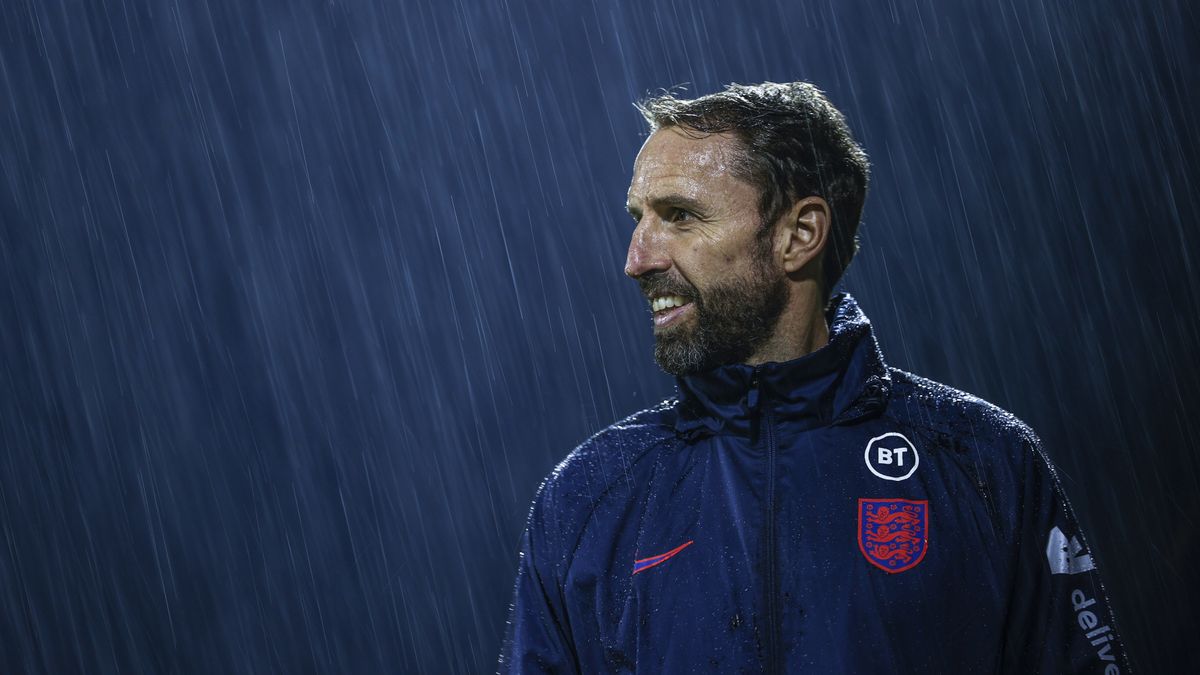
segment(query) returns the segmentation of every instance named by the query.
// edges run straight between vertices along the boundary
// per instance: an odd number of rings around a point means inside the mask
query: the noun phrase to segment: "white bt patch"
[[[1049,533],[1046,554],[1052,574],[1075,574],[1095,569],[1095,564],[1091,555],[1083,550],[1083,546],[1076,535],[1069,538],[1055,525]]]
[[[897,432],[890,432],[871,439],[866,446],[864,457],[868,469],[876,476],[885,480],[900,481],[909,478],[919,466],[919,455],[914,445],[903,435]]]

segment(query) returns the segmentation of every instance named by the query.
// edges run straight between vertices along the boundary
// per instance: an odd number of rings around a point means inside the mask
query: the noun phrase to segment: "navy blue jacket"
[[[868,321],[847,293],[829,305],[830,342],[793,362],[729,366],[678,379],[678,396],[611,425],[576,448],[542,483],[529,513],[500,664],[503,673],[1045,673],[1129,673],[1093,556],[1037,436],[1016,417],[974,396],[885,365]]]

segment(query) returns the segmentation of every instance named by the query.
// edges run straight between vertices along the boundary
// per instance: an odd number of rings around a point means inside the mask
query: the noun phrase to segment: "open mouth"
[[[681,296],[668,295],[653,298],[650,302],[653,320],[655,328],[665,326],[676,321],[690,309],[693,301]]]

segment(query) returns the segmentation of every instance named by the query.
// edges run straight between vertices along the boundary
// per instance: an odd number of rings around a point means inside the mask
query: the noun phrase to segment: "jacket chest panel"
[[[728,672],[732,664],[765,663],[768,622],[767,558],[776,564],[775,605],[780,650],[787,665],[844,666],[829,661],[829,644],[844,644],[862,634],[886,636],[899,644],[934,626],[953,634],[974,631],[985,644],[997,631],[1005,585],[1003,547],[973,483],[952,458],[926,450],[919,470],[903,481],[884,481],[867,469],[862,453],[846,446],[866,444],[872,431],[813,432],[782,438],[776,455],[774,517],[771,542],[766,534],[767,457],[756,448],[722,437],[678,449],[661,457],[652,476],[628,499],[597,513],[597,527],[587,540],[607,541],[609,569],[593,569],[576,577],[591,580],[575,586],[576,600],[586,604],[602,642],[604,669],[631,672],[635,663],[646,669]],[[862,499],[892,504],[919,503],[925,519],[918,534],[923,539],[919,562],[900,572],[885,571],[864,552]],[[873,531],[876,540],[912,540],[912,531],[884,515]],[[722,626],[722,636],[712,636],[712,625]]]

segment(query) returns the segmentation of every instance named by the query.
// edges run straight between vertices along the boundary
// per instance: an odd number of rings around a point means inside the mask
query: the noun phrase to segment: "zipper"
[[[772,674],[784,672],[780,663],[779,640],[778,582],[776,572],[775,500],[776,441],[771,409],[766,398],[766,392],[761,389],[758,367],[754,369],[750,394],[752,406],[756,408],[760,415],[760,425],[766,440],[767,460],[767,485],[766,530],[767,550],[766,567],[767,633],[767,672]]]

